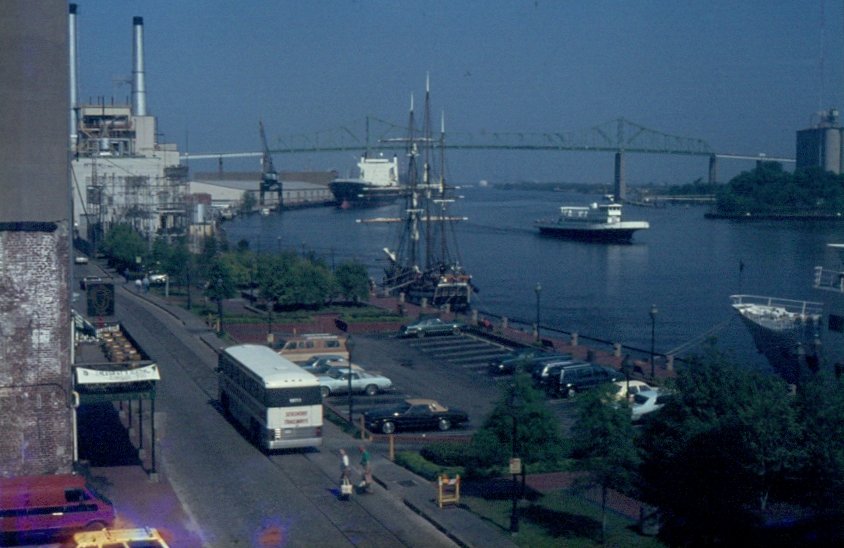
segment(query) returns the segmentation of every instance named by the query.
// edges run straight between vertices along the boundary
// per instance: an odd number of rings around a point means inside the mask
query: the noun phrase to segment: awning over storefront
[[[148,362],[147,364],[130,368],[123,366],[117,368],[114,364],[104,367],[100,367],[96,364],[87,364],[74,367],[74,389],[78,392],[81,405],[109,401],[150,400],[155,399],[156,382],[161,379],[158,364]]]
[[[128,383],[146,381],[157,381],[161,378],[157,364],[152,364],[140,367],[133,369],[124,369],[106,370],[92,369],[84,367],[75,367],[77,385],[103,384]]]

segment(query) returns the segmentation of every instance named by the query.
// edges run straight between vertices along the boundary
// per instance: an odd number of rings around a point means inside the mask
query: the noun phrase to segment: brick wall
[[[68,399],[70,388],[70,351],[68,285],[69,255],[67,225],[48,223],[6,225],[0,222],[0,433],[0,474],[4,476],[69,472],[72,464],[71,410]]]

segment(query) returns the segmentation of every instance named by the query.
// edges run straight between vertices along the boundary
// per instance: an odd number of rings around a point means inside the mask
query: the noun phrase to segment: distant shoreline
[[[783,213],[749,213],[733,214],[713,212],[708,212],[703,215],[708,219],[720,219],[749,221],[760,220],[804,221],[844,221],[844,215],[837,213],[831,213],[827,214],[821,213],[795,213],[791,214]]]

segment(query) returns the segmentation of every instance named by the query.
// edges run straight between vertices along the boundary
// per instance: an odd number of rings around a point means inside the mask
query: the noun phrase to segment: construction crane
[[[282,185],[278,178],[278,175],[273,165],[271,154],[268,146],[264,128],[262,121],[259,121],[259,128],[260,136],[263,148],[262,163],[262,179],[260,185],[260,205],[265,206],[265,193],[270,192],[276,192],[278,208],[280,210],[283,204],[282,197]]]

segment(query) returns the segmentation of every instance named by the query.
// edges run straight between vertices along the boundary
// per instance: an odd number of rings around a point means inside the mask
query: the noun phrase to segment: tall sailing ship
[[[382,283],[386,293],[396,295],[403,293],[408,302],[459,311],[469,309],[474,288],[470,276],[463,267],[458,256],[454,225],[465,218],[452,216],[448,210],[454,200],[451,196],[452,189],[445,181],[445,127],[443,115],[439,136],[435,138],[431,127],[430,86],[427,79],[422,134],[416,134],[413,101],[411,97],[409,133],[407,140],[408,168],[403,217],[398,220],[401,225],[396,246],[384,249],[389,262]]]

